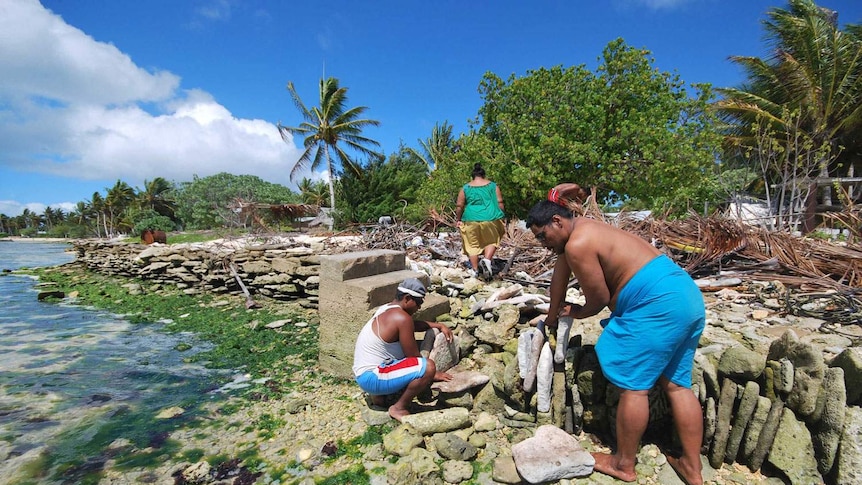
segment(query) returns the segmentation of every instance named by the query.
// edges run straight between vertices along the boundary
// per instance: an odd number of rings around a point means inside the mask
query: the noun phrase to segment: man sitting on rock
[[[415,320],[411,317],[420,309],[427,291],[418,279],[408,278],[398,285],[394,301],[378,308],[359,333],[355,346],[353,370],[357,382],[362,390],[370,394],[374,405],[384,405],[387,396],[403,390],[397,402],[388,408],[389,415],[400,422],[403,417],[410,414],[408,408],[413,398],[430,387],[434,381],[447,381],[453,379],[449,374],[436,371],[435,361],[421,357],[414,333],[434,328],[443,333],[449,342],[454,338],[451,331],[445,324]]]

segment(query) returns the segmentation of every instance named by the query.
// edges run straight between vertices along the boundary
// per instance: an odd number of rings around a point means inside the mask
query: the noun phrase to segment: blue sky
[[[435,123],[449,121],[457,134],[467,131],[481,104],[477,88],[484,73],[491,71],[504,79],[543,67],[584,65],[593,71],[606,43],[621,36],[629,45],[651,51],[659,70],[677,72],[686,83],[709,83],[722,88],[742,82],[741,71],[726,59],[732,55],[768,55],[761,24],[770,8],[787,7],[783,0],[423,1],[382,1],[150,0],[139,2],[108,0],[0,0],[0,213],[16,216],[25,208],[41,213],[47,205],[68,209],[121,180],[137,188],[158,176],[179,182],[223,172],[252,175],[293,187],[288,174],[299,153],[293,140],[281,141],[275,123],[297,126],[302,120],[285,87],[292,80],[307,106],[317,105],[319,78],[332,75],[348,88],[349,106],[368,106],[367,116],[382,123],[364,134],[381,143],[380,150],[389,155],[403,142],[410,147],[429,136]],[[839,11],[840,23],[862,23],[862,0],[820,0],[819,5]]]

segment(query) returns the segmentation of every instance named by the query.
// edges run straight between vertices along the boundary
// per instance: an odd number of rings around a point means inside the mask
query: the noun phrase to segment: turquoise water
[[[101,466],[108,457],[122,461],[122,450],[163,447],[171,429],[194,420],[201,405],[221,397],[214,390],[225,378],[226,373],[183,362],[191,353],[206,350],[210,347],[192,334],[163,334],[161,324],[131,324],[114,314],[75,306],[73,302],[48,303],[37,301],[37,281],[29,277],[5,272],[0,277],[0,475],[6,483],[90,483],[97,481]],[[0,242],[0,270],[58,265],[74,260],[66,244]],[[187,411],[179,418],[157,420],[158,411],[177,405]],[[183,353],[174,349],[180,343],[192,344],[192,350]]]

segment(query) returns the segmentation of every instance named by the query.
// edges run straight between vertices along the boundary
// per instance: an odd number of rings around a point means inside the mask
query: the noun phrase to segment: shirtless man
[[[547,200],[539,202],[530,211],[526,224],[541,244],[558,254],[551,283],[549,311],[545,327],[556,328],[559,317],[566,316],[581,319],[594,315],[607,306],[613,315],[602,323],[604,329],[596,345],[596,351],[604,374],[610,382],[622,389],[616,417],[617,449],[615,454],[593,453],[596,470],[627,482],[636,482],[636,453],[649,419],[648,392],[657,381],[668,395],[683,450],[681,458],[667,456],[669,462],[685,482],[691,485],[702,485],[700,453],[703,431],[703,417],[699,401],[691,389],[691,373],[694,354],[705,323],[705,311],[702,295],[688,274],[644,240],[632,234],[596,220],[578,217],[567,207],[566,199],[581,203],[587,194],[577,184],[562,184],[551,190]],[[567,284],[572,274],[577,278],[585,298],[585,305],[564,303]]]
[[[451,331],[445,324],[415,320],[411,317],[423,304],[426,290],[423,284],[415,278],[408,278],[398,286],[395,298],[391,303],[379,307],[360,332],[355,345],[353,372],[361,389],[371,395],[374,405],[384,405],[386,396],[404,390],[396,403],[388,408],[389,415],[400,422],[403,417],[410,414],[408,408],[413,398],[430,387],[433,382],[452,380],[451,374],[436,371],[435,361],[421,357],[414,333],[434,328],[443,333],[449,342],[454,338]]]

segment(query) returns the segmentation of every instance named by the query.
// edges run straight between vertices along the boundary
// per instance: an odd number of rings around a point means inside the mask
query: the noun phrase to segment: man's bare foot
[[[686,461],[684,457],[678,458],[668,455],[666,457],[668,462],[683,482],[688,485],[702,485],[703,483],[700,462],[696,466],[692,466]]]
[[[402,418],[410,414],[409,410],[401,408],[398,408],[394,405],[389,407],[388,414],[394,419],[399,422],[401,422]]]
[[[635,482],[637,479],[637,475],[633,468],[629,471],[620,469],[615,463],[616,459],[616,455],[610,455],[603,453],[592,453],[596,463],[595,462],[594,470],[626,482]]]

